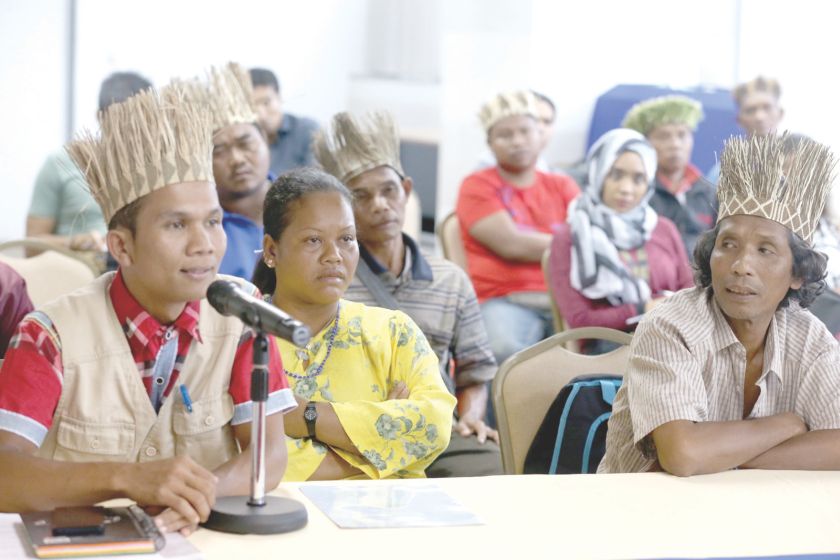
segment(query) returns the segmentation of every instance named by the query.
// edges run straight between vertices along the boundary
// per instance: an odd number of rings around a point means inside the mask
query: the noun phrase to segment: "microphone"
[[[207,291],[207,298],[212,307],[222,315],[238,317],[244,324],[262,332],[280,337],[298,346],[306,346],[311,336],[308,326],[293,318],[276,307],[243,291],[236,282],[225,280],[217,280],[211,283]]]

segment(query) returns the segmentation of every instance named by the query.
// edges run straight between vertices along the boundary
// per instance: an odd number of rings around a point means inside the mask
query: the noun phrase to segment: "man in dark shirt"
[[[704,115],[700,103],[688,97],[677,95],[669,95],[646,100],[636,104],[629,110],[622,123],[623,127],[636,130],[644,135],[656,149],[658,165],[655,181],[655,191],[649,205],[659,214],[671,220],[678,227],[689,256],[693,255],[693,250],[699,236],[715,224],[717,217],[717,203],[714,185],[708,182],[690,161],[693,148],[694,131]]]
[[[289,114],[283,111],[279,82],[272,71],[261,68],[251,68],[250,72],[260,125],[266,133],[269,144],[271,158],[270,173],[276,176],[290,169],[303,166],[313,165],[314,161],[311,149],[312,138],[319,127],[314,120]]]

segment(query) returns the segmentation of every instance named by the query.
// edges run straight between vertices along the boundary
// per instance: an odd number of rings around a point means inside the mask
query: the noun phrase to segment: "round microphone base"
[[[201,526],[211,530],[229,533],[244,534],[275,534],[293,531],[302,528],[307,524],[308,518],[306,509],[301,503],[291,499],[273,496],[265,496],[265,506],[253,506],[248,504],[249,498],[244,496],[218,498],[208,520]]]

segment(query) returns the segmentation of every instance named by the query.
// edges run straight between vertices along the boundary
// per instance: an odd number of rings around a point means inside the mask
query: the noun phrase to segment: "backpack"
[[[607,425],[615,395],[622,382],[622,377],[617,375],[595,374],[575,377],[562,388],[548,410],[527,453],[524,465],[524,474],[567,474],[594,473],[605,452]]]

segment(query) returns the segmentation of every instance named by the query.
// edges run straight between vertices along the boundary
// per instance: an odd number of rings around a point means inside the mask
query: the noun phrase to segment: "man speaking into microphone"
[[[250,386],[254,332],[237,318],[221,315],[204,297],[214,279],[226,245],[221,209],[212,177],[210,113],[206,105],[182,102],[200,84],[180,82],[159,92],[149,90],[111,107],[101,116],[101,136],[85,135],[68,145],[68,152],[82,171],[109,224],[106,244],[120,267],[77,291],[53,301],[25,317],[12,340],[0,373],[0,511],[19,512],[95,504],[108,499],[126,497],[160,512],[155,520],[161,530],[189,532],[208,517],[217,496],[249,494],[251,477],[251,416]],[[286,467],[283,413],[296,407],[275,345],[270,345],[265,458],[267,491],[279,484]],[[237,290],[254,297],[257,288],[240,280]]]

